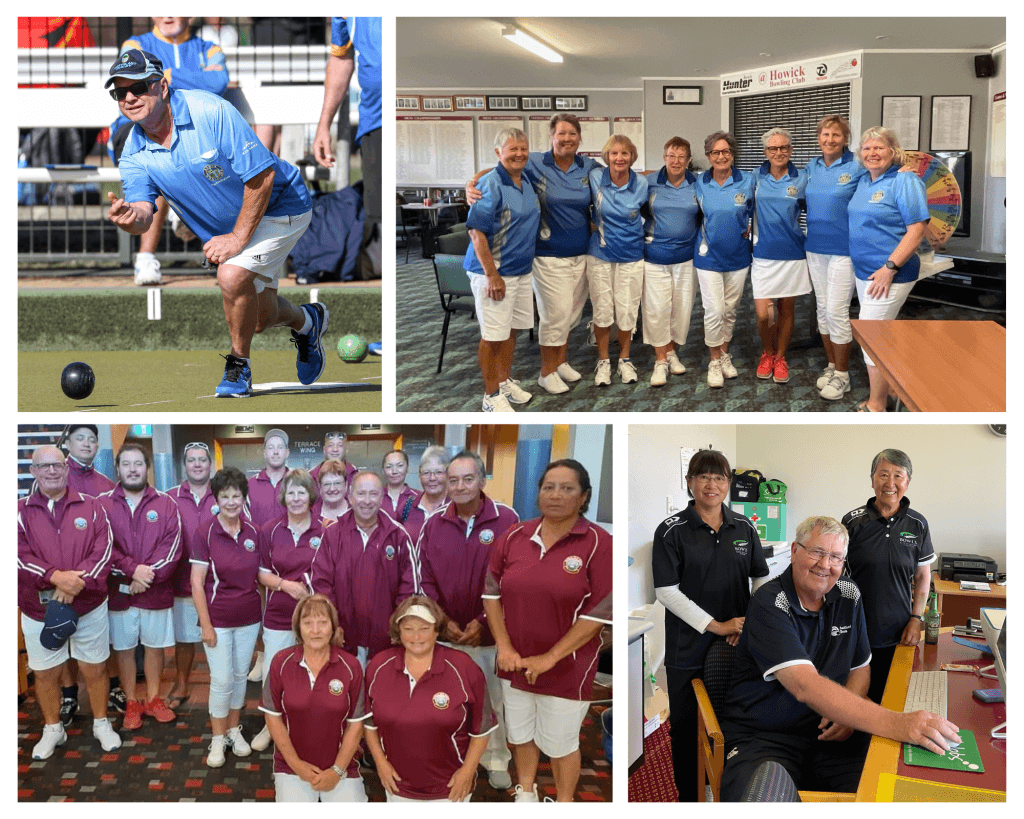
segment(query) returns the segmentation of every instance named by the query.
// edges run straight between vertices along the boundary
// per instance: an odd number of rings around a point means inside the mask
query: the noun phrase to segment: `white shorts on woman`
[[[476,313],[481,330],[481,336],[484,341],[499,342],[507,340],[510,336],[512,329],[521,330],[533,329],[533,303],[532,275],[502,277],[505,287],[505,297],[498,302],[486,295],[487,283],[487,276],[482,274],[469,274],[470,284],[475,297]]]
[[[686,343],[696,291],[696,276],[692,260],[670,265],[657,264],[648,261],[644,261],[644,278],[642,302],[643,320],[643,337],[646,344],[656,347],[663,347],[672,343],[682,346]]]
[[[556,347],[565,344],[572,329],[579,324],[588,294],[587,276],[587,255],[568,257],[534,257],[532,277],[539,321],[538,338],[540,346]]]
[[[724,272],[703,270],[695,266],[704,310],[705,344],[709,347],[717,347],[732,340],[738,304],[743,292],[745,279],[750,268],[746,267],[737,270]]]
[[[856,284],[860,306],[859,320],[891,320],[895,319],[913,287],[916,282],[891,283],[887,297],[881,299],[868,297],[866,291],[871,282],[857,278]],[[866,351],[862,349],[864,361],[869,366],[874,366],[874,362],[869,357]]]
[[[569,755],[578,749],[580,730],[590,702],[533,693],[514,688],[509,681],[502,679],[502,690],[508,741],[515,746],[533,741],[540,750],[552,758],[559,758]]]
[[[751,280],[754,299],[789,298],[807,294],[813,291],[805,259],[791,260],[775,260],[754,258],[751,267]]]
[[[643,291],[644,269],[644,260],[633,262],[606,262],[588,254],[586,271],[595,327],[609,327],[615,324],[620,331],[634,331]]]
[[[852,259],[848,256],[822,254],[806,252],[808,269],[816,299],[817,324],[819,333],[830,337],[831,342],[837,344],[848,344],[852,342],[852,332],[849,316],[849,309],[855,287],[855,275]]]

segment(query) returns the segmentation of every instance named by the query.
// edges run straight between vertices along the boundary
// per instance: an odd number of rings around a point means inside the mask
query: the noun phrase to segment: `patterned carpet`
[[[669,732],[669,723],[665,722],[644,740],[644,764],[628,779],[628,802],[678,802],[678,793],[674,781]]]
[[[88,701],[82,686],[79,715],[68,730],[68,741],[46,761],[33,761],[30,754],[42,731],[42,719],[32,691],[18,709],[18,801],[26,802],[95,801],[149,801],[274,802],[273,745],[265,752],[238,759],[228,750],[226,764],[220,769],[207,768],[204,759],[210,740],[208,709],[209,673],[200,651],[193,674],[193,697],[177,711],[178,721],[162,725],[144,716],[142,728],[134,732],[121,731],[121,715],[112,716],[114,727],[122,736],[123,746],[113,753],[104,753],[92,735]],[[593,706],[585,719],[581,736],[582,769],[576,801],[611,801],[612,792],[611,768],[602,751],[599,706]],[[264,723],[257,707],[261,689],[258,683],[249,683],[242,719],[243,733],[250,741]],[[511,802],[511,793],[493,790],[481,769],[473,802]],[[539,796],[556,796],[549,759],[542,757],[537,778]],[[361,771],[370,801],[384,801],[384,791],[374,771],[365,768]],[[612,697],[609,689],[595,689],[601,699]],[[165,671],[164,691],[173,677]],[[168,654],[168,669],[173,668],[173,657]],[[515,782],[514,765],[510,772]]]
[[[642,329],[638,326],[632,357],[640,378],[635,384],[621,384],[615,371],[617,344],[612,344],[613,383],[607,387],[594,387],[592,379],[597,350],[587,345],[586,323],[590,318],[589,302],[582,323],[571,332],[569,361],[585,376],[567,394],[551,395],[535,384],[539,373],[539,349],[524,330],[518,337],[512,373],[534,397],[530,404],[517,406],[516,411],[574,411],[649,412],[672,411],[849,412],[868,396],[868,380],[862,356],[855,344],[851,357],[852,390],[842,401],[821,400],[815,383],[827,361],[815,329],[813,295],[797,299],[794,341],[787,357],[791,379],[786,385],[757,379],[754,372],[761,352],[748,277],[731,349],[739,376],[720,389],[710,389],[705,381],[709,355],[703,343],[703,309],[698,295],[692,312],[690,336],[680,356],[688,371],[680,376],[670,375],[666,386],[653,388],[648,385],[655,358],[653,348],[642,343]],[[460,313],[451,319],[442,374],[436,374],[443,319],[431,259],[412,260],[397,266],[397,371],[396,402],[398,411],[480,411],[483,390],[476,355],[480,335],[474,314]],[[902,319],[977,320],[993,319],[994,315],[956,307],[910,299],[899,314]],[[850,314],[856,319],[859,307],[855,298]]]

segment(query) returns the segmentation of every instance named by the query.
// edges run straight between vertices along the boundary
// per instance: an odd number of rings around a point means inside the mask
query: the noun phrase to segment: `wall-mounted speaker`
[[[974,58],[975,65],[976,77],[980,78],[991,77],[995,71],[995,61],[991,55],[979,55]]]

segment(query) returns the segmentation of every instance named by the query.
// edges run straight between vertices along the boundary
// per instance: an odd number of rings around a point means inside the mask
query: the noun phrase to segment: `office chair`
[[[438,250],[441,254],[464,256],[470,244],[470,238],[467,231],[459,231],[442,234],[436,237],[436,241]]]
[[[432,257],[441,305],[445,315],[442,331],[441,348],[438,362],[437,373],[441,373],[450,320],[453,315],[460,311],[475,315],[475,302],[466,271],[462,268],[463,256],[438,253]]]

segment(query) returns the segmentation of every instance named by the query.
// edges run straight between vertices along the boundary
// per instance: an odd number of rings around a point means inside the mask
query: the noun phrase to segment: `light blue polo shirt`
[[[311,210],[312,202],[296,168],[268,151],[235,108],[220,97],[197,89],[171,92],[170,103],[174,123],[171,147],[167,149],[150,140],[138,125],[132,128],[123,150],[119,166],[126,202],[154,202],[160,194],[204,243],[214,236],[228,234],[233,230],[242,205],[245,182],[272,166],[275,172],[273,188],[264,216],[296,216]]]
[[[521,177],[521,188],[516,186],[504,167],[499,164],[479,180],[478,187],[483,197],[470,207],[466,223],[468,228],[478,230],[486,236],[495,266],[502,277],[522,276],[530,272],[535,254],[537,233],[540,221],[540,207],[536,193],[527,175],[523,173]],[[483,275],[485,272],[471,243],[467,249],[463,267],[468,273]]]
[[[807,180],[806,173],[790,162],[786,174],[777,181],[770,173],[770,162],[765,161],[755,173],[755,209],[753,257],[767,260],[805,260],[804,235],[799,223],[800,212],[805,208],[804,194]]]
[[[925,186],[921,179],[913,172],[899,173],[899,166],[893,165],[873,183],[868,172],[861,178],[849,205],[850,251],[857,279],[866,280],[877,270],[884,266],[890,255],[906,234],[908,225],[930,219]],[[920,265],[918,256],[914,253],[892,280],[897,283],[917,281]]]
[[[357,145],[365,134],[382,127],[382,17],[332,17],[330,54],[342,57],[353,45],[358,55],[358,78],[360,89],[359,112],[359,123],[356,138]]]
[[[742,235],[747,229],[753,206],[754,188],[754,174],[733,168],[732,174],[722,186],[713,180],[713,173],[710,169],[697,177],[696,188],[697,198],[703,214],[703,223],[697,239],[697,254],[694,258],[695,267],[704,270],[722,272],[736,271],[749,266],[752,258],[750,241]],[[702,242],[706,243],[708,252],[701,254]]]
[[[670,265],[683,263],[691,260],[694,256],[697,232],[696,218],[699,211],[696,198],[696,176],[688,170],[678,187],[668,182],[667,171],[664,166],[657,175],[648,177],[648,197],[644,215],[644,255],[646,260],[655,264]]]
[[[534,187],[540,203],[541,213],[540,230],[537,241],[537,256],[563,258],[587,254],[590,235],[590,208],[592,200],[589,177],[592,172],[601,168],[591,157],[576,155],[568,171],[563,172],[554,161],[553,151],[531,152],[525,171]]]
[[[647,200],[648,184],[646,177],[630,170],[626,184],[620,188],[612,183],[609,168],[600,168],[590,175],[593,220],[597,228],[590,238],[588,254],[607,262],[620,263],[640,261],[644,258],[644,229],[641,209]]]
[[[808,177],[805,194],[807,205],[805,251],[826,255],[849,256],[849,224],[847,209],[859,181],[866,171],[857,161],[853,153],[848,149],[830,166],[826,165],[823,157],[814,158],[805,168]]]

